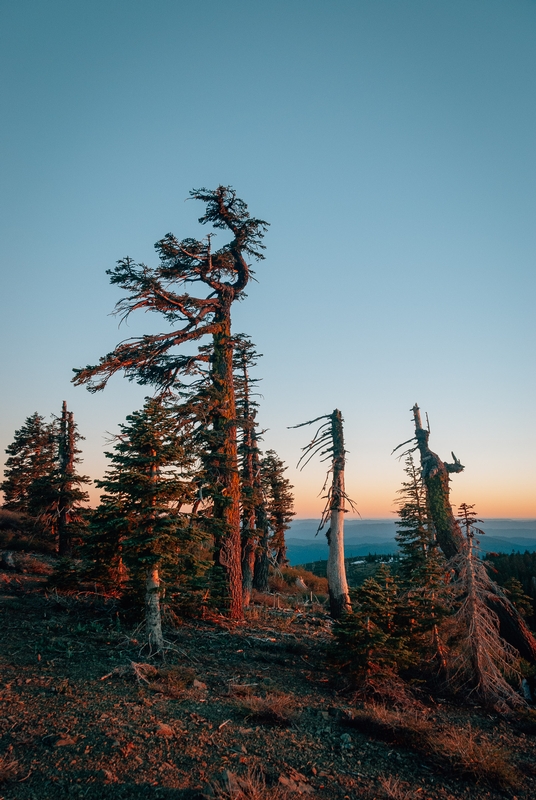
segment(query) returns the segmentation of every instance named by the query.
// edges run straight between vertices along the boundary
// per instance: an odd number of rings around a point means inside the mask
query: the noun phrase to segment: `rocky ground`
[[[253,608],[245,624],[233,626],[223,618],[172,622],[165,631],[169,646],[165,665],[145,659],[139,632],[120,617],[115,601],[90,594],[58,594],[47,590],[45,576],[19,575],[0,571],[0,620],[2,635],[0,654],[0,800],[30,800],[84,798],[88,800],[230,798],[250,800],[308,798],[321,800],[388,799],[516,798],[523,800],[536,797],[536,724],[530,712],[509,720],[476,707],[466,708],[422,695],[413,705],[366,705],[356,700],[344,679],[328,665],[325,654],[331,639],[330,622],[318,607],[313,611]]]

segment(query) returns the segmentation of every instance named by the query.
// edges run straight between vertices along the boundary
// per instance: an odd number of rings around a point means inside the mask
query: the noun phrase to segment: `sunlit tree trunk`
[[[329,545],[327,572],[331,616],[336,619],[341,617],[344,612],[351,610],[344,558],[344,536],[345,490],[344,477],[345,457],[342,416],[340,410],[335,410],[331,416],[333,448],[333,459],[332,466],[333,474],[330,504],[330,528],[328,541]]]
[[[161,622],[160,593],[160,585],[159,570],[157,565],[153,565],[147,570],[145,600],[145,608],[147,639],[151,652],[160,653],[164,650],[164,645]]]
[[[213,511],[215,527],[215,562],[223,567],[227,577],[230,618],[243,619],[240,513],[240,485],[238,467],[236,423],[236,409],[233,372],[233,346],[230,327],[230,301],[225,303],[217,321],[219,329],[214,336],[214,345],[211,374],[217,400],[214,413],[214,446],[209,456],[209,471],[214,493]]]

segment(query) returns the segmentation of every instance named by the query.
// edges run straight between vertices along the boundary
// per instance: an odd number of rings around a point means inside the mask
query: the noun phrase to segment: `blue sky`
[[[153,243],[170,230],[180,237],[203,235],[196,221],[203,207],[185,200],[191,188],[231,183],[256,215],[270,221],[266,255],[245,300],[234,311],[235,331],[249,333],[264,356],[259,366],[265,447],[274,447],[288,463],[300,517],[317,515],[323,468],[312,464],[300,475],[294,467],[308,432],[285,427],[340,407],[345,418],[348,455],[347,485],[363,516],[389,516],[403,472],[390,450],[412,434],[410,408],[416,400],[430,415],[433,449],[447,459],[452,449],[467,467],[453,482],[453,501],[474,503],[485,516],[536,516],[535,331],[536,3],[531,0],[352,0],[220,1],[120,0],[17,0],[0,8],[3,125],[1,135],[2,398],[0,445],[3,451],[28,414],[57,412],[66,398],[84,435],[84,470],[93,477],[103,474],[105,436],[142,403],[146,391],[117,377],[100,396],[70,386],[71,368],[93,363],[121,339],[160,325],[142,314],[120,331],[110,312],[121,293],[109,285],[105,270],[125,255],[154,264]]]

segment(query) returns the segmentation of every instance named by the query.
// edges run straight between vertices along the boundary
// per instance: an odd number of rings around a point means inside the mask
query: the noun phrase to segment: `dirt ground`
[[[477,708],[466,709],[444,701],[422,701],[413,713],[412,730],[419,729],[418,718],[426,719],[426,731],[457,741],[461,752],[475,746],[476,758],[489,758],[489,764],[476,772],[467,768],[467,758],[437,758],[419,744],[420,739],[401,730],[385,737],[385,726],[367,723],[367,713],[345,687],[345,681],[326,664],[326,648],[330,641],[330,622],[323,613],[254,608],[244,625],[231,625],[223,619],[176,621],[165,630],[169,646],[166,664],[138,667],[148,662],[140,648],[141,634],[123,621],[114,602],[94,595],[60,595],[46,590],[46,577],[0,573],[0,621],[2,636],[0,651],[0,800],[126,799],[265,798],[317,798],[321,800],[387,799],[517,798],[523,800],[536,797],[536,726],[505,719]]]

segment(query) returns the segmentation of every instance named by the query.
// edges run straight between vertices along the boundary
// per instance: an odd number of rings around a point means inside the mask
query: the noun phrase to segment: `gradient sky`
[[[391,449],[412,435],[410,407],[417,401],[431,418],[431,447],[448,460],[453,449],[467,470],[453,478],[453,502],[475,503],[481,516],[536,517],[536,422],[535,333],[536,1],[526,0],[75,0],[17,0],[0,5],[1,131],[2,409],[0,431],[2,452],[29,414],[59,412],[64,398],[73,409],[83,436],[84,472],[96,477],[103,474],[105,438],[130,411],[140,407],[147,391],[117,376],[100,395],[70,385],[71,368],[93,363],[121,339],[157,328],[161,322],[141,314],[120,330],[110,312],[121,295],[104,272],[124,255],[155,264],[153,243],[171,230],[180,238],[207,233],[196,222],[203,205],[184,201],[192,187],[232,184],[255,215],[270,221],[266,255],[246,300],[234,309],[234,331],[249,333],[264,356],[257,370],[262,382],[261,425],[267,429],[263,446],[275,448],[288,464],[299,516],[319,516],[323,468],[312,464],[299,474],[294,467],[309,432],[285,428],[340,407],[345,419],[348,454],[347,487],[363,517],[389,517],[403,473]]]

